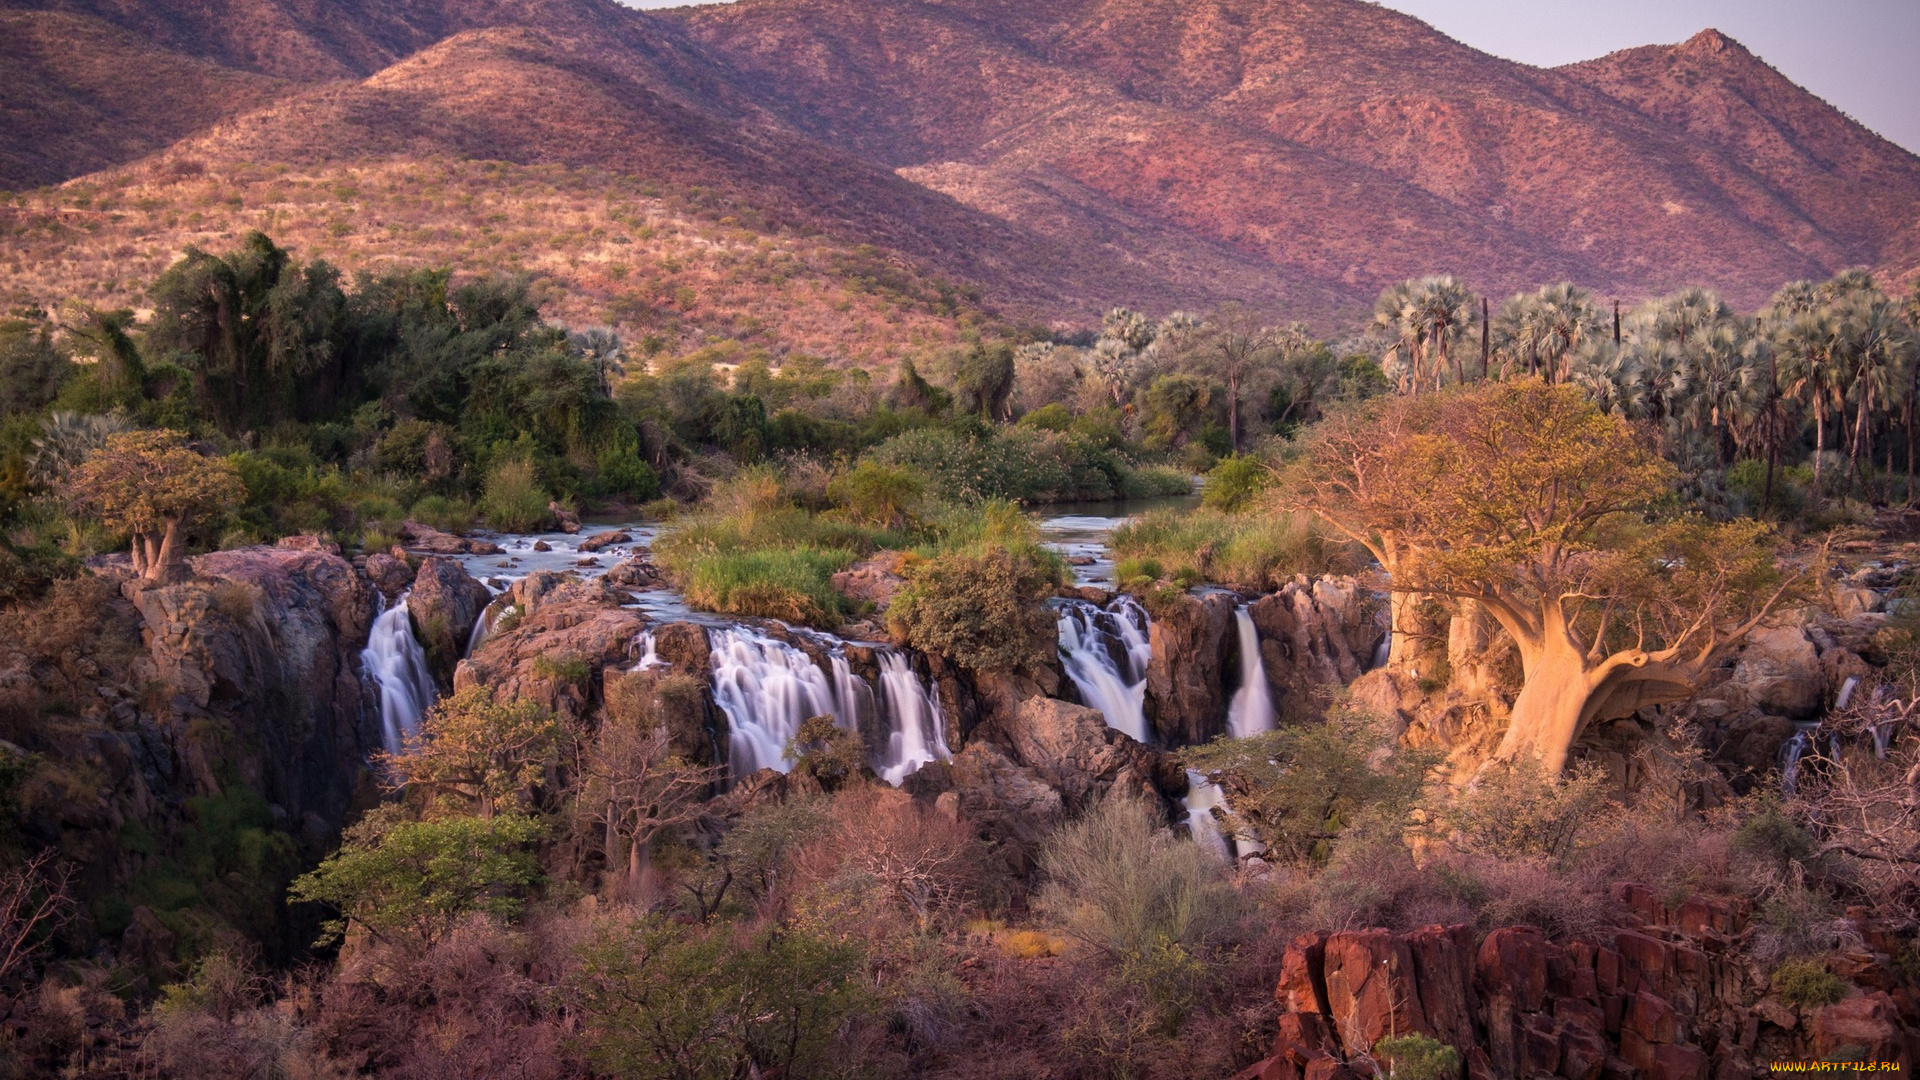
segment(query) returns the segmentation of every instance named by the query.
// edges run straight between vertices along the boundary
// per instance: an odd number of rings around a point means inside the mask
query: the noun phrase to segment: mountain
[[[1548,71],[1486,56],[1408,17],[1356,0],[774,0],[644,13],[599,0],[0,0],[1,53],[21,75],[0,88],[0,116],[20,137],[0,141],[0,186],[68,183],[20,197],[0,233],[0,295],[43,305],[71,293],[128,303],[139,274],[185,245],[264,225],[352,268],[439,257],[468,270],[519,264],[556,278],[565,314],[671,335],[744,334],[778,348],[837,349],[832,318],[794,334],[755,309],[808,322],[782,292],[792,275],[740,265],[793,259],[833,304],[863,309],[860,350],[883,352],[890,318],[912,321],[921,342],[948,341],[998,317],[1082,322],[1115,303],[1161,311],[1237,299],[1326,326],[1356,317],[1388,282],[1446,270],[1496,294],[1567,277],[1626,299],[1698,282],[1754,306],[1782,282],[1860,264],[1899,275],[1920,264],[1920,160],[1865,130],[1717,32]],[[610,250],[605,241],[644,216],[653,238]],[[510,174],[520,198],[492,187]]]

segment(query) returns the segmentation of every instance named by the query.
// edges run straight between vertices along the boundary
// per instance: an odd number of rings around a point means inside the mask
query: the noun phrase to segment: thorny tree
[[[1685,699],[1723,651],[1749,634],[1799,579],[1779,572],[1770,531],[1756,522],[1713,524],[1691,517],[1662,517],[1655,511],[1674,483],[1674,469],[1648,450],[1623,421],[1602,414],[1576,390],[1531,380],[1382,403],[1370,422],[1354,414],[1321,426],[1292,472],[1291,499],[1373,553],[1393,579],[1396,653],[1410,597],[1422,594],[1476,603],[1514,640],[1522,659],[1523,681],[1497,756],[1536,755],[1550,778],[1559,776],[1573,742],[1590,722],[1628,715],[1643,706]]]
[[[181,575],[185,564],[186,526],[194,517],[214,512],[240,501],[246,489],[231,464],[193,451],[179,433],[161,430],[128,432],[109,436],[104,446],[71,471],[64,486],[66,496],[77,505],[95,513],[107,528],[131,536],[133,568],[147,580],[164,581]]]

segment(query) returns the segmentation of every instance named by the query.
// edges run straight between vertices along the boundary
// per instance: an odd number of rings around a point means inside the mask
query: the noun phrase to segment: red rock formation
[[[1234,1080],[1343,1080],[1376,1072],[1372,1048],[1383,1037],[1421,1032],[1460,1050],[1467,1080],[1522,1080],[1550,1075],[1575,1080],[1729,1080],[1766,1075],[1770,1061],[1854,1058],[1910,1064],[1920,1056],[1920,1016],[1913,983],[1890,960],[1901,939],[1859,908],[1849,913],[1868,948],[1855,968],[1832,965],[1856,984],[1841,1002],[1823,1008],[1795,1007],[1769,995],[1764,977],[1739,950],[1747,933],[1748,905],[1739,899],[1693,897],[1671,909],[1645,886],[1623,882],[1614,897],[1638,924],[1591,940],[1554,943],[1532,926],[1506,927],[1479,936],[1469,926],[1431,927],[1405,934],[1376,929],[1299,936],[1285,952],[1276,993],[1282,1013],[1271,1055],[1238,1074]]]

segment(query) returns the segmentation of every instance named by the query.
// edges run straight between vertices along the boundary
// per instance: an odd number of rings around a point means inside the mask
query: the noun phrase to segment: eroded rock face
[[[635,638],[646,623],[645,615],[619,607],[621,594],[600,580],[587,582],[549,583],[523,599],[525,613],[513,627],[487,636],[471,656],[459,662],[452,682],[456,692],[476,684],[491,687],[497,696],[529,699],[553,708],[564,720],[580,722],[601,702],[604,667],[633,665]]]
[[[1290,697],[1310,695],[1327,687],[1350,684],[1371,666],[1372,659],[1387,631],[1385,605],[1377,602],[1352,577],[1299,578],[1249,605],[1249,612],[1260,638],[1262,660],[1277,708]]]
[[[1089,707],[1038,695],[1022,702],[1004,732],[1018,760],[1041,776],[1059,791],[1064,806],[1083,806],[1115,789],[1150,798],[1158,798],[1152,780],[1154,755],[1126,735],[1107,726],[1103,715]]]
[[[426,651],[435,677],[443,689],[451,684],[454,667],[459,661],[476,623],[492,598],[491,592],[449,557],[429,556],[418,567],[407,603],[414,630]]]
[[[1797,719],[1811,718],[1822,708],[1826,694],[1825,680],[1815,645],[1799,625],[1759,626],[1746,640],[1730,677],[1720,688],[1720,696],[1768,714]]]
[[[1203,597],[1184,596],[1154,613],[1149,638],[1152,652],[1147,675],[1146,710],[1149,724],[1157,738],[1170,745],[1185,745],[1203,742],[1224,731],[1228,686],[1232,683],[1226,674],[1227,645],[1233,626],[1237,598],[1228,593],[1211,593]]]
[[[365,559],[364,570],[369,580],[383,595],[390,602],[396,599],[414,582],[415,570],[405,559],[386,553],[376,552]]]
[[[1272,1054],[1239,1074],[1236,1080],[1299,1080],[1368,1073],[1374,1044],[1388,1034],[1424,1033],[1461,1051],[1468,1080],[1516,1080],[1552,1076],[1573,1080],[1727,1080],[1765,1077],[1771,1060],[1831,1059],[1845,1047],[1880,1061],[1910,1060],[1916,1048],[1907,1032],[1920,1017],[1910,993],[1905,999],[1876,986],[1888,978],[1907,986],[1888,956],[1871,954],[1860,987],[1835,1006],[1797,1009],[1770,996],[1764,978],[1736,950],[1750,914],[1744,901],[1695,897],[1670,910],[1644,885],[1616,885],[1614,898],[1640,922],[1603,937],[1557,944],[1531,926],[1505,927],[1480,935],[1469,926],[1431,927],[1409,933],[1367,930],[1305,935],[1294,940],[1283,958],[1276,996],[1282,1010]],[[1876,941],[1872,926],[1861,924],[1861,937]]]

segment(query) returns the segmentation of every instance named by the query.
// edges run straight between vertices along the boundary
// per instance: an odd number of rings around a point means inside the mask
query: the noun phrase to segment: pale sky
[[[1552,66],[1592,58],[1635,45],[1677,43],[1710,26],[1738,40],[1789,77],[1894,142],[1920,153],[1920,0],[1503,0],[1389,0],[1385,6],[1414,15],[1453,37],[1486,52],[1530,64]],[[642,8],[678,6],[685,0],[624,0]]]

